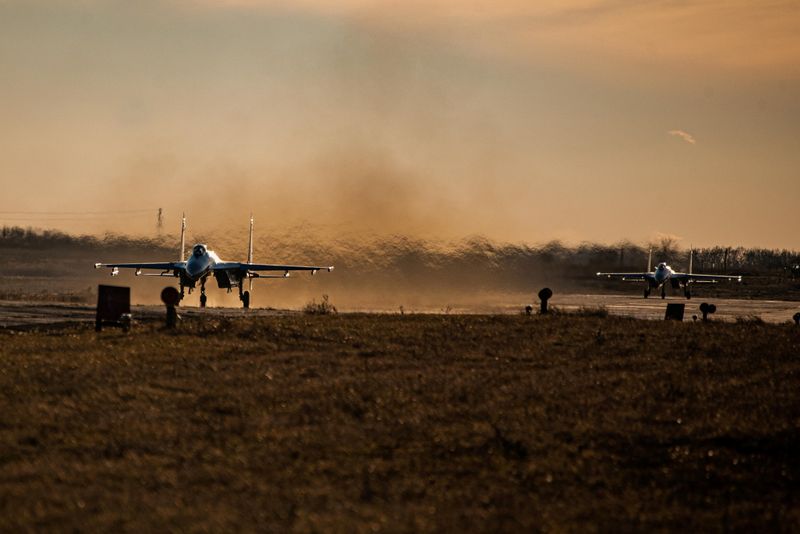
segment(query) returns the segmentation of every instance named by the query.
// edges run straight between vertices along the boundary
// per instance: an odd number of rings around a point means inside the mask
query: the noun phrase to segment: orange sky
[[[794,2],[695,1],[691,2],[551,1],[431,1],[422,2],[202,0],[121,2],[0,1],[0,181],[0,223],[58,227],[72,231],[153,232],[154,216],[80,215],[95,211],[165,208],[168,226],[186,209],[197,231],[244,220],[251,209],[265,229],[308,223],[322,232],[407,233],[422,237],[455,238],[476,234],[509,241],[646,241],[660,234],[680,235],[683,245],[720,244],[798,248],[800,141],[800,4]]]

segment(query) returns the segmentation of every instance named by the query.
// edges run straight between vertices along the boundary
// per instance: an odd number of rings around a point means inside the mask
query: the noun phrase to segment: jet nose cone
[[[193,257],[186,265],[186,272],[190,277],[195,278],[203,274],[207,269],[208,265],[208,261],[195,261]]]

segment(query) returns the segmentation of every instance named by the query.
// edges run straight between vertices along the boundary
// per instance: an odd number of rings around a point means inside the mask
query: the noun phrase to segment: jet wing
[[[595,275],[599,277],[604,277],[612,279],[619,279],[623,281],[640,281],[647,280],[653,278],[652,273],[607,273],[599,272]]]
[[[145,269],[168,270],[185,268],[186,262],[145,262],[143,263],[95,263],[95,268],[101,268],[105,267],[112,268],[122,268]]]
[[[222,262],[214,265],[213,270],[233,270],[253,272],[264,271],[288,272],[293,271],[309,271],[313,274],[318,271],[325,270],[330,272],[335,268],[332,266],[315,266],[293,265],[269,264],[263,264],[239,262]]]
[[[742,275],[714,275],[700,274],[678,273],[674,273],[670,278],[682,281],[688,281],[696,283],[715,283],[721,281],[731,281],[742,282]]]
[[[114,276],[119,275],[119,268],[131,269],[135,269],[136,276],[142,275],[141,270],[146,269],[159,270],[164,272],[157,274],[145,274],[145,276],[166,276],[166,273],[185,269],[186,262],[183,261],[179,262],[153,262],[131,263],[94,263],[95,269],[104,268],[112,268],[111,275]],[[169,276],[173,276],[171,273]]]

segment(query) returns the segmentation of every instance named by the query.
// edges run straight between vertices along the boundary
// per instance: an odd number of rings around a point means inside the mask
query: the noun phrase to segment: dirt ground
[[[356,532],[439,531],[721,531],[725,530],[792,531],[800,528],[800,329],[788,324],[642,321],[585,311],[551,316],[288,314],[245,318],[188,314],[177,331],[164,331],[157,320],[142,320],[129,335],[113,329],[96,334],[89,323],[0,331],[0,530]]]

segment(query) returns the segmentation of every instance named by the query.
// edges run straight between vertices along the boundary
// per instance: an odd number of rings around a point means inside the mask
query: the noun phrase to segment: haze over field
[[[166,229],[175,232],[181,210],[188,211],[192,230],[201,233],[223,226],[244,234],[247,214],[253,210],[262,233],[304,225],[317,235],[341,233],[402,234],[424,239],[451,239],[476,234],[511,242],[648,240],[660,233],[678,235],[697,245],[729,244],[797,248],[800,153],[800,4],[793,2],[706,1],[629,3],[612,0],[521,2],[446,1],[417,2],[201,0],[124,2],[7,0],[0,3],[0,182],[0,222],[84,232],[118,231],[153,233],[156,207],[164,207]],[[141,210],[115,216],[87,212]]]

